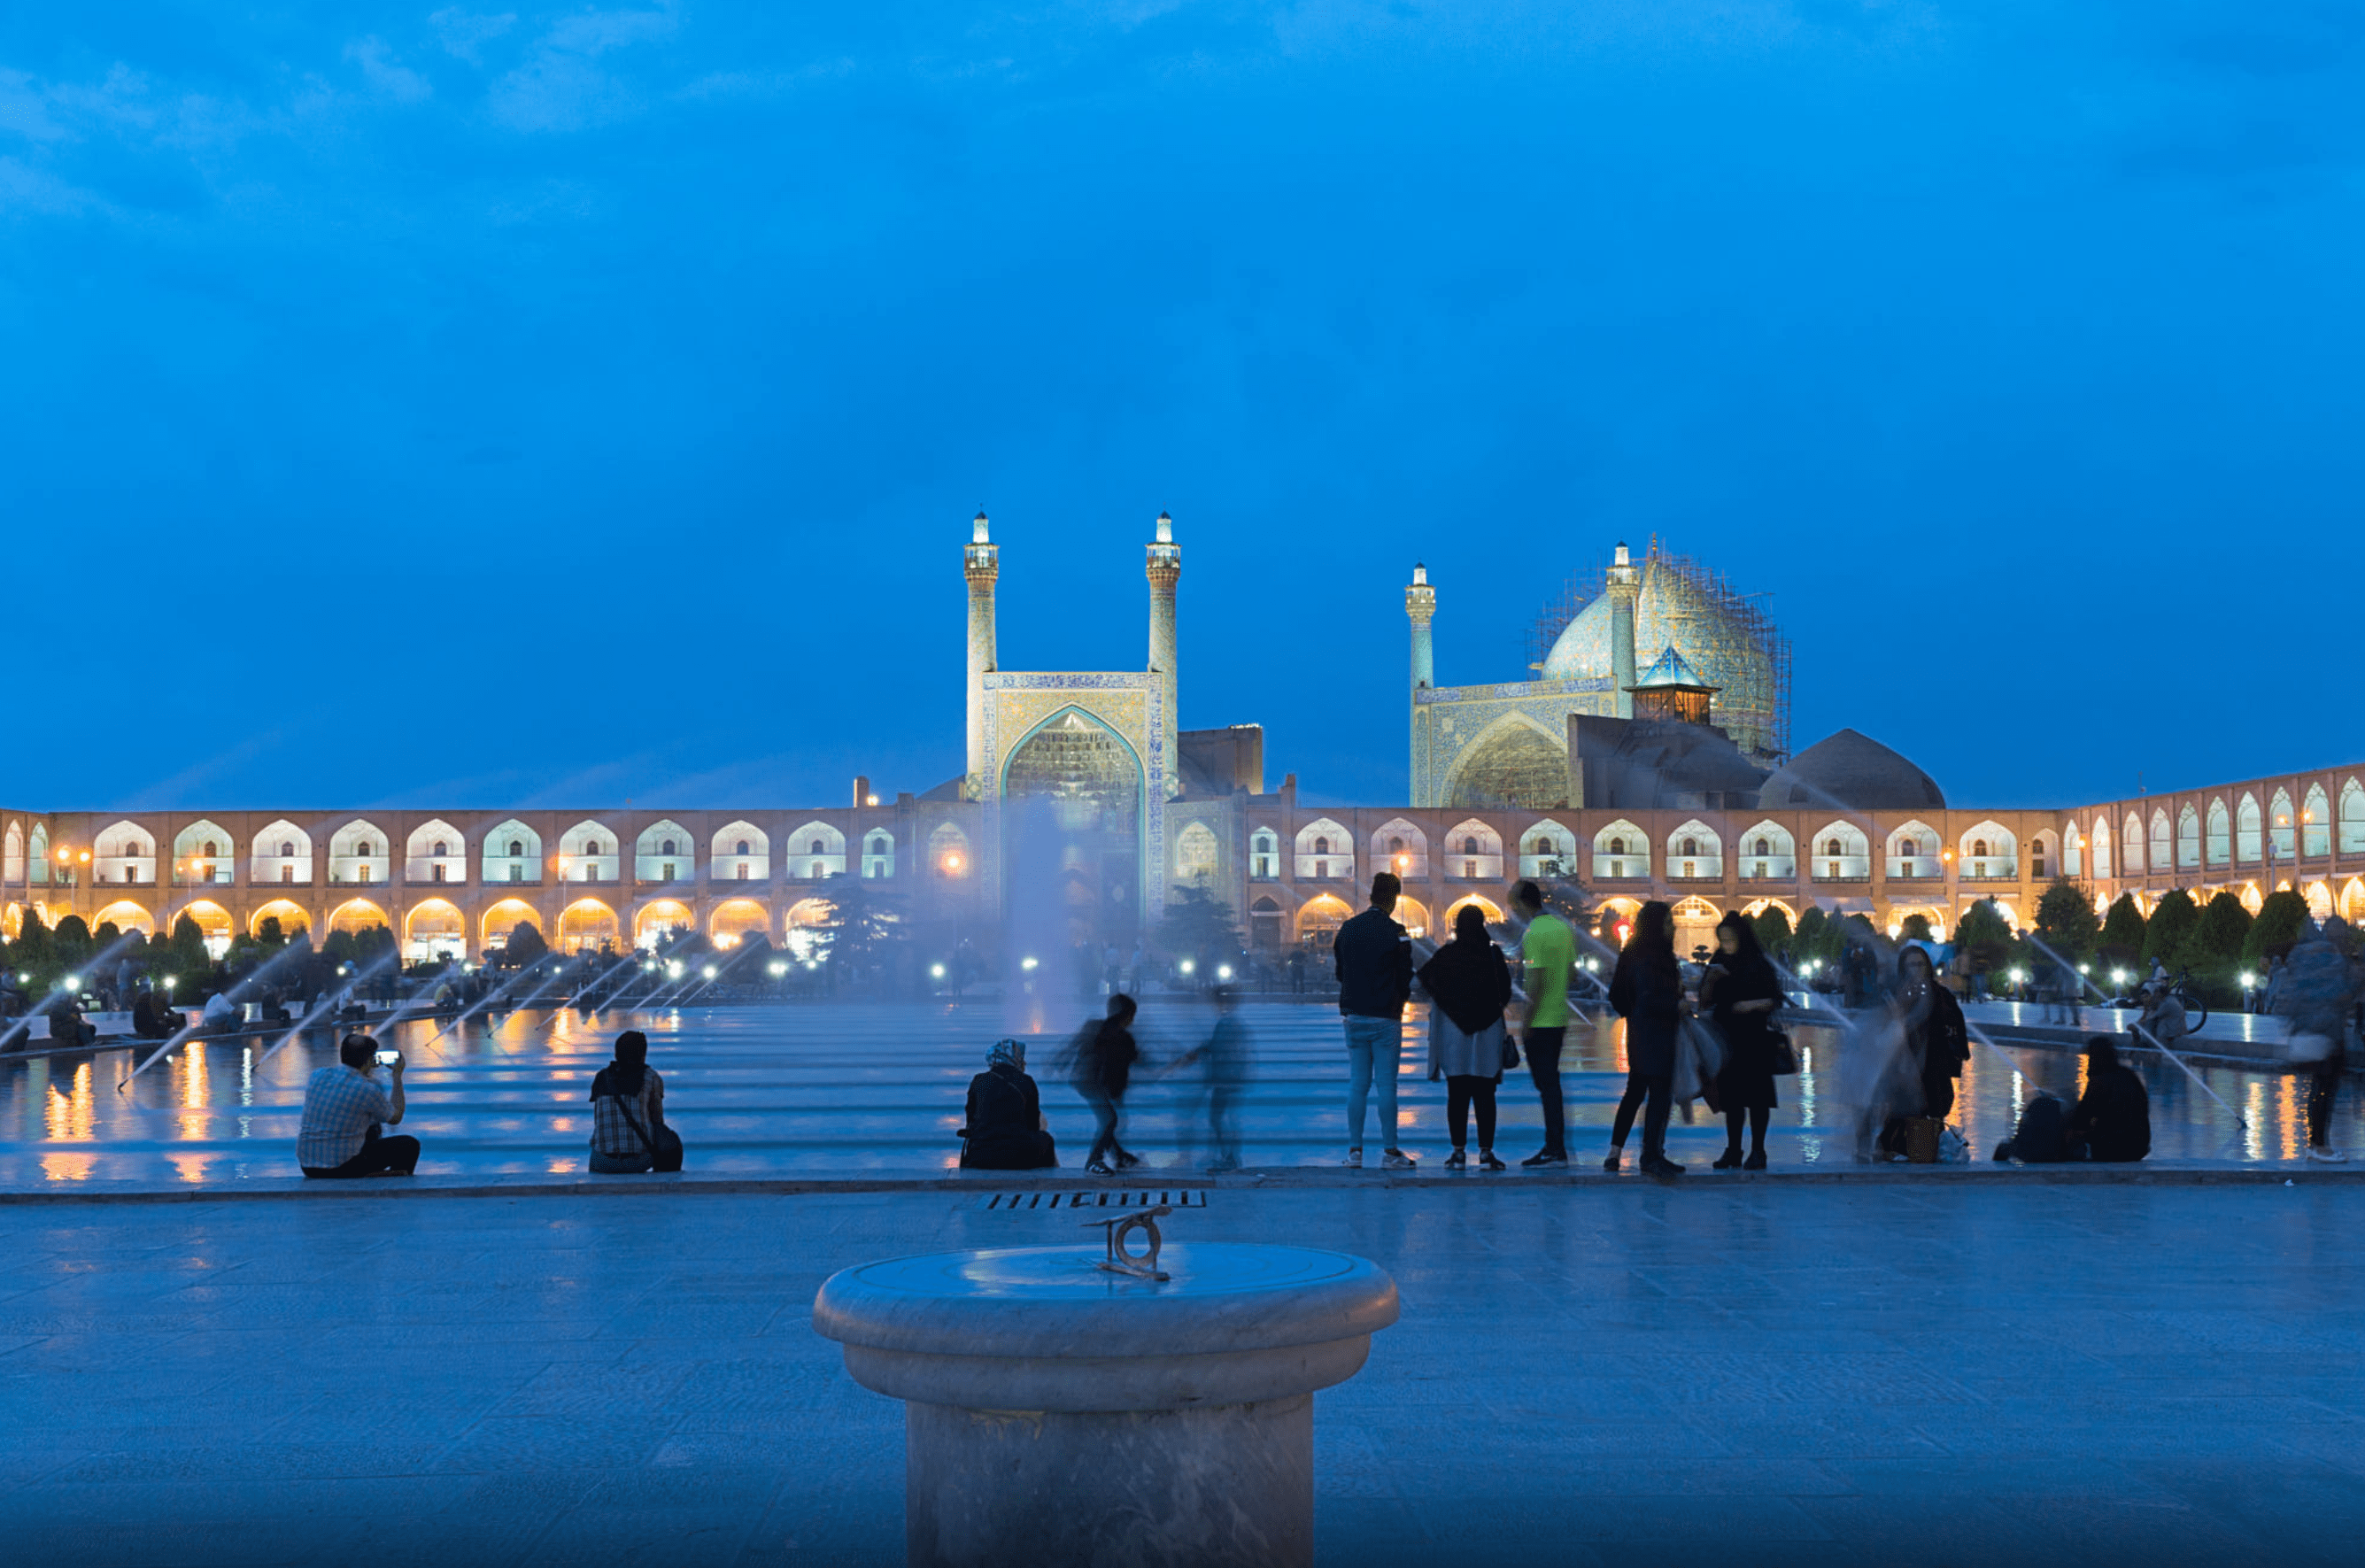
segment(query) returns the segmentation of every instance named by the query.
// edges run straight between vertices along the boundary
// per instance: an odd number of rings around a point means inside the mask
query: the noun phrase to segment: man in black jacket
[[[1396,1081],[1400,1064],[1403,1009],[1410,994],[1413,968],[1408,933],[1391,917],[1401,886],[1397,876],[1383,870],[1373,878],[1370,909],[1341,924],[1334,938],[1334,954],[1351,1075],[1347,1111],[1351,1145],[1345,1163],[1351,1168],[1362,1165],[1362,1141],[1367,1100],[1376,1081],[1386,1168],[1409,1169],[1416,1161],[1397,1148]]]

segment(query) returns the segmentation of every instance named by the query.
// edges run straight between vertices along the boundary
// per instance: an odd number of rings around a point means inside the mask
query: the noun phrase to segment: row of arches
[[[479,834],[473,846],[483,882],[623,881],[628,859],[636,882],[693,880],[702,859],[711,881],[768,881],[773,877],[774,846],[771,834],[745,821],[734,822],[708,835],[702,846],[679,823],[664,819],[644,829],[629,846],[603,823],[588,819],[561,834],[553,853],[538,831],[514,817]],[[95,834],[88,858],[95,885],[156,885],[161,878],[173,885],[232,884],[242,857],[250,885],[312,884],[322,846],[310,833],[286,818],[273,823],[239,846],[221,826],[204,819],[174,834],[169,862],[160,857],[157,836],[135,821],[123,818]],[[326,835],[326,879],[332,884],[465,882],[472,846],[467,834],[441,818],[415,827],[399,844],[370,820],[356,818]],[[780,868],[790,880],[820,880],[854,871],[869,879],[892,878],[897,870],[896,834],[883,827],[866,831],[853,857],[844,831],[818,819],[796,829],[781,842]],[[971,869],[967,834],[949,821],[936,827],[926,839],[930,873],[958,879]],[[47,829],[36,826],[30,845],[17,823],[6,829],[6,858],[20,881],[27,854],[46,866]]]
[[[1501,880],[1510,875],[1543,879],[1586,875],[1603,880],[1648,879],[1656,873],[1671,879],[1724,880],[1729,859],[1739,879],[1796,881],[1803,860],[1810,880],[1868,880],[1874,866],[1870,838],[1862,825],[1836,819],[1810,834],[1803,853],[1792,831],[1769,818],[1738,834],[1730,845],[1715,827],[1696,817],[1658,836],[1628,819],[1616,819],[1592,834],[1589,867],[1581,866],[1576,832],[1549,816],[1520,832],[1509,856],[1496,829],[1474,817],[1447,829],[1434,859],[1447,879]],[[1259,827],[1250,834],[1250,876],[1256,879],[1337,880],[1357,880],[1359,857],[1373,871],[1391,869],[1408,883],[1432,876],[1432,848],[1425,831],[1404,818],[1392,819],[1359,842],[1342,823],[1323,816],[1296,830],[1285,855],[1280,829]],[[1984,820],[1963,831],[1950,849],[1937,829],[1917,818],[1892,828],[1881,842],[1889,878],[1943,879],[1948,861],[1959,857],[1961,876],[1971,880],[2019,880],[2023,873],[2020,836],[1996,820]],[[1180,881],[1212,873],[1217,854],[1214,834],[1194,823],[1174,840],[1175,875]],[[2043,879],[2058,864],[2050,831],[2036,834],[2027,848],[2029,876]]]
[[[2211,799],[2203,808],[2187,801],[2171,817],[2166,806],[2153,806],[2147,822],[2138,811],[2127,810],[2115,829],[2107,814],[2095,817],[2090,835],[2073,825],[2065,848],[2067,872],[2079,876],[2090,857],[2093,877],[2104,879],[2326,857],[2365,853],[2365,786],[2353,777],[2342,786],[2336,812],[2333,798],[2322,783],[2310,784],[2296,801],[2288,788],[2276,788],[2263,803],[2255,791]]]
[[[701,922],[687,902],[663,899],[650,901],[633,912],[627,943],[625,923],[611,904],[588,897],[566,903],[553,923],[536,906],[521,900],[502,900],[483,910],[473,924],[458,906],[443,899],[421,899],[395,918],[387,908],[366,898],[353,898],[336,905],[326,917],[326,931],[356,934],[380,926],[396,932],[409,958],[464,957],[503,946],[520,924],[532,923],[554,948],[566,953],[649,946],[668,931],[699,929]],[[812,935],[833,918],[829,902],[812,897],[790,904],[776,924],[768,904],[755,899],[723,900],[704,917],[704,934],[725,949],[756,934],[801,952],[811,946]],[[194,920],[215,958],[225,953],[242,924],[219,902],[199,899],[170,912]],[[121,932],[152,935],[159,927],[156,916],[138,901],[120,899],[106,902],[85,918],[94,931],[110,924]],[[288,900],[273,900],[252,909],[242,923],[247,935],[262,935],[266,921],[276,920],[284,935],[310,931],[314,917],[304,906]]]

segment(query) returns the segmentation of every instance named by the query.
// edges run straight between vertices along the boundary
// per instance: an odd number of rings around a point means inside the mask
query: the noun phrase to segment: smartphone
[[[374,1060],[378,1066],[391,1067],[401,1059],[398,1050],[382,1048],[374,1053]]]

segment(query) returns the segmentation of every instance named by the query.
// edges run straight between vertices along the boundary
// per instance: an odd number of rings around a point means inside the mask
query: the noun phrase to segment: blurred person
[[[138,993],[133,1009],[133,1025],[136,1036],[141,1039],[155,1040],[169,1038],[185,1025],[185,1018],[176,1011],[166,1007],[152,990],[142,990]]]
[[[1527,1001],[1522,1015],[1521,1037],[1530,1078],[1542,1106],[1543,1148],[1520,1162],[1523,1168],[1564,1167],[1567,1163],[1564,1097],[1561,1075],[1561,1058],[1569,1014],[1567,994],[1575,956],[1575,935],[1566,923],[1547,910],[1539,885],[1524,879],[1511,889],[1511,902],[1525,924],[1520,943]]]
[[[1653,900],[1642,905],[1613,971],[1609,988],[1610,1005],[1625,1019],[1628,1081],[1614,1117],[1611,1149],[1603,1169],[1617,1172],[1638,1109],[1643,1111],[1643,1150],[1640,1168],[1648,1175],[1681,1175],[1686,1168],[1665,1158],[1664,1137],[1671,1109],[1676,1038],[1683,1010],[1683,985],[1673,946],[1672,910],[1664,902]]]
[[[2089,1065],[2087,1085],[2068,1120],[2073,1157],[2102,1162],[2132,1162],[2143,1160],[2150,1150],[2151,1136],[2147,1092],[2138,1074],[2120,1060],[2116,1046],[2107,1036],[2090,1036],[2085,1051]]]
[[[97,1037],[97,1027],[84,1019],[77,996],[70,993],[61,995],[49,1005],[50,1036],[53,1046],[68,1048],[76,1048],[94,1044]]]
[[[1352,1169],[1363,1164],[1362,1137],[1368,1099],[1376,1086],[1384,1166],[1394,1169],[1410,1168],[1417,1162],[1398,1147],[1397,1078],[1401,1057],[1403,1009],[1409,997],[1413,965],[1409,935],[1391,915],[1402,888],[1395,873],[1381,871],[1373,878],[1369,908],[1343,924],[1334,936],[1334,958],[1339,988],[1339,1002],[1351,1072],[1347,1111],[1350,1146],[1344,1164]]]
[[[1771,1023],[1782,998],[1779,979],[1759,944],[1750,919],[1736,912],[1725,914],[1716,928],[1718,948],[1703,979],[1701,998],[1723,1038],[1727,1055],[1719,1077],[1719,1097],[1728,1126],[1728,1146],[1714,1169],[1766,1169],[1765,1138],[1771,1113],[1778,1104],[1775,1081],[1778,1042]],[[1750,1149],[1744,1157],[1742,1139],[1745,1122],[1750,1135]]]
[[[1138,1009],[1133,996],[1121,992],[1109,996],[1104,1018],[1083,1026],[1071,1051],[1071,1081],[1095,1114],[1096,1131],[1084,1168],[1093,1174],[1105,1175],[1140,1164],[1139,1158],[1124,1148],[1118,1137],[1125,1095],[1134,1069],[1142,1057],[1130,1027]]]
[[[1444,1078],[1448,1095],[1447,1125],[1453,1148],[1444,1166],[1451,1170],[1466,1169],[1469,1113],[1475,1106],[1481,1169],[1492,1171],[1507,1168],[1493,1151],[1496,1126],[1496,1090],[1512,1056],[1504,1014],[1513,992],[1506,957],[1487,934],[1484,912],[1474,904],[1465,904],[1456,913],[1452,940],[1440,946],[1418,971],[1418,981],[1434,1004],[1429,1022],[1429,1079]]]
[[[2286,1050],[2293,1062],[2309,1068],[2312,1075],[2307,1102],[2308,1159],[2321,1162],[2343,1162],[2348,1157],[2330,1144],[2330,1124],[2346,1060],[2347,1036],[2365,975],[2347,952],[2348,927],[2337,918],[2321,926],[2311,919],[2303,926],[2271,985],[2271,1011],[2289,1021]]]
[[[1926,951],[1910,943],[1899,954],[1897,988],[1889,999],[1889,1012],[1896,1032],[1895,1048],[1879,1078],[1877,1099],[1869,1109],[1878,1119],[1877,1148],[1895,1157],[1909,1158],[1909,1123],[1921,1118],[1945,1123],[1956,1102],[1955,1083],[1968,1058],[1968,1031],[1959,1002],[1937,978]]]
[[[594,1076],[589,1095],[594,1118],[588,1166],[593,1173],[618,1174],[679,1171],[685,1155],[681,1138],[664,1120],[664,1083],[660,1074],[646,1066],[648,1045],[644,1033],[635,1030],[619,1034],[612,1060]]]
[[[202,1010],[200,1026],[208,1031],[218,1032],[236,1029],[241,1020],[241,1008],[231,1001],[226,990],[219,990],[207,998]]]
[[[390,1088],[374,1078],[378,1042],[366,1034],[353,1033],[340,1042],[339,1063],[316,1070],[308,1081],[297,1148],[298,1164],[307,1178],[336,1179],[414,1173],[421,1150],[417,1137],[382,1135],[382,1126],[400,1124],[406,1109],[403,1078],[406,1063],[398,1052],[390,1053]]]
[[[1193,1107],[1184,1117],[1187,1127],[1205,1115],[1211,1154],[1205,1168],[1213,1172],[1239,1170],[1242,1163],[1240,1144],[1233,1119],[1236,1102],[1244,1095],[1250,1070],[1251,1044],[1244,1023],[1239,1018],[1236,987],[1219,984],[1211,994],[1218,1014],[1207,1039],[1179,1060],[1176,1067],[1198,1065],[1201,1075]]]

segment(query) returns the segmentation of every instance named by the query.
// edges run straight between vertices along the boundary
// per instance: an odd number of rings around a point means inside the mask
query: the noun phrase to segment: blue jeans
[[[1397,1148],[1397,1081],[1402,1046],[1402,1025],[1397,1020],[1350,1016],[1342,1017],[1351,1069],[1351,1076],[1347,1109],[1351,1148],[1362,1148],[1367,1101],[1376,1081],[1380,1127],[1384,1149]]]

